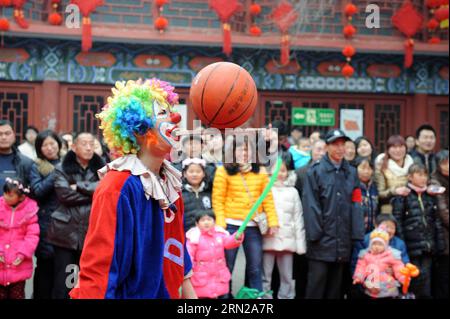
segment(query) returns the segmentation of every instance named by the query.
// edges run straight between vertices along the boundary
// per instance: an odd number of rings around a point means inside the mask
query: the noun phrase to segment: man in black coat
[[[29,185],[29,176],[33,161],[20,153],[14,145],[16,140],[15,133],[11,122],[4,120],[0,120],[0,196],[3,196],[3,186],[7,177],[15,178],[19,178],[27,185]]]
[[[54,284],[52,299],[65,299],[70,298],[68,294],[71,288],[67,284],[69,275],[74,275],[75,269],[78,265],[88,227],[93,194],[97,186],[99,179],[97,171],[105,165],[101,157],[94,153],[94,136],[89,133],[80,133],[74,140],[71,151],[67,153],[62,162],[56,166],[54,185],[59,204],[58,208],[51,214],[51,219],[48,231],[48,242],[54,246],[55,271]]]
[[[433,153],[436,143],[436,133],[434,128],[431,125],[425,124],[419,127],[416,131],[416,149],[412,150],[410,154],[414,160],[415,163],[424,165],[428,171],[429,177],[436,169],[436,160],[434,152]]]
[[[319,161],[313,164],[308,171],[303,190],[303,202],[305,227],[307,243],[308,275],[306,294],[307,299],[340,299],[344,272],[344,264],[350,260],[353,241],[363,240],[364,236],[364,226],[363,213],[360,206],[361,198],[361,191],[359,187],[359,182],[356,170],[344,159],[345,143],[349,138],[339,129],[329,131],[325,138],[327,145],[327,154]]]

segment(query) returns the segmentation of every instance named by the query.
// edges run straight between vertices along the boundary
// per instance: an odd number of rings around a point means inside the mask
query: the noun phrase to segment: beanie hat
[[[386,230],[382,227],[379,227],[377,228],[371,232],[370,236],[370,240],[369,247],[371,247],[374,242],[378,242],[382,243],[385,247],[387,247],[389,242],[389,235]]]

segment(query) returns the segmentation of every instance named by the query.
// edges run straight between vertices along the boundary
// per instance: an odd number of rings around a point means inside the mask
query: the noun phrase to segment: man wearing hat
[[[327,133],[325,139],[327,146],[327,154],[319,161],[313,164],[308,171],[304,184],[303,195],[304,218],[307,242],[308,274],[306,293],[306,299],[337,299],[341,297],[342,281],[344,274],[344,265],[350,261],[352,241],[362,240],[364,236],[364,223],[363,212],[360,206],[361,198],[361,192],[356,170],[344,159],[345,143],[349,139],[342,130],[334,129]]]

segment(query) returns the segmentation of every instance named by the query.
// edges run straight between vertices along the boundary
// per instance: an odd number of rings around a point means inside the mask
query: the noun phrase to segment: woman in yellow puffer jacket
[[[224,227],[231,233],[236,232],[243,222],[255,202],[262,193],[265,187],[269,183],[269,178],[265,170],[255,163],[250,164],[248,159],[252,158],[252,154],[256,154],[256,149],[253,144],[247,141],[234,141],[228,144],[225,150],[226,154],[234,153],[235,162],[217,168],[214,180],[212,198],[217,225]],[[254,221],[250,221],[245,231],[243,246],[246,259],[246,273],[249,287],[263,291],[262,278],[262,236],[257,225]],[[264,211],[267,215],[269,230],[269,235],[274,235],[278,228],[278,221],[273,200],[272,193],[270,192],[258,209],[258,213]],[[227,266],[232,274],[238,250],[238,249],[234,249],[225,251]]]

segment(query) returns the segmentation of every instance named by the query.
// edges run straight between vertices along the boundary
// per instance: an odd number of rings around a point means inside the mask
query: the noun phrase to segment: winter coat
[[[364,214],[365,233],[372,231],[374,229],[376,216],[378,215],[378,191],[375,183],[371,181],[368,186],[364,183],[360,183],[360,187],[362,194],[362,202],[361,204]]]
[[[299,254],[304,254],[306,251],[306,245],[302,205],[297,190],[292,186],[295,184],[296,174],[291,174],[285,183],[279,182],[275,183],[272,188],[272,192],[280,228],[276,234],[272,236],[268,235],[268,234],[263,237],[263,251],[284,251],[293,252]]]
[[[98,184],[99,178],[96,172],[105,165],[103,161],[96,153],[89,163],[88,168],[84,170],[78,163],[76,159],[76,155],[73,151],[69,151],[64,158],[61,164],[56,167],[56,174],[54,187],[59,202],[59,206],[51,215],[51,219],[47,238],[48,242],[56,246],[68,249],[81,251],[83,247],[84,241],[88,226],[93,194]],[[74,190],[69,186],[75,183],[78,189]]]
[[[399,282],[404,284],[405,276],[400,272],[404,265],[400,257],[400,252],[397,250],[388,248],[382,253],[374,255],[367,249],[360,252],[356,268],[354,273],[353,278],[358,278],[365,282],[365,286],[370,286],[381,289],[378,293],[374,294],[370,292],[366,289],[365,291],[370,297],[377,298],[395,297],[399,295],[398,287],[400,286]]]
[[[396,196],[395,190],[400,187],[406,186],[408,182],[408,170],[410,166],[414,163],[412,157],[408,155],[406,155],[403,167],[399,167],[397,163],[391,159],[389,159],[387,169],[383,171],[381,168],[383,160],[385,154],[383,153],[376,158],[375,163],[376,168],[375,171],[375,181],[378,189],[381,213],[392,213],[392,208],[390,201],[392,197]]]
[[[199,189],[195,192],[189,184],[183,185],[183,189],[182,194],[184,205],[184,227],[186,233],[190,228],[195,227],[195,217],[197,212],[201,210],[208,210],[212,209],[211,194],[211,190],[206,182],[202,182]]]
[[[216,217],[216,225],[226,228],[226,218],[230,218],[240,220],[244,220],[256,200],[258,199],[269,180],[268,176],[263,169],[258,173],[249,172],[243,174],[251,196],[251,199],[246,190],[240,173],[233,175],[229,175],[223,166],[217,168],[213,185],[212,199],[213,207]],[[258,209],[258,213],[264,211],[267,215],[269,227],[278,226],[278,222],[272,195],[270,192]]]
[[[411,257],[418,257],[427,254],[440,254],[444,252],[445,246],[443,229],[441,220],[438,216],[436,207],[435,198],[425,193],[419,196],[412,188],[410,194],[406,197],[398,196],[393,198],[393,214],[398,223],[397,228],[397,235],[404,240],[407,246],[408,254]],[[423,204],[424,209],[423,211],[419,202],[419,197]]]
[[[4,262],[0,262],[0,286],[6,286],[12,283],[16,283],[31,278],[33,270],[33,265],[32,258],[39,240],[39,229],[37,213],[38,209],[37,203],[28,197],[14,209],[7,205],[3,197],[0,197],[0,256],[4,257]],[[20,254],[24,259],[18,266],[14,266],[13,263]]]
[[[305,152],[298,150],[296,147],[292,146],[289,148],[289,152],[292,156],[292,158],[294,162],[294,169],[298,169],[305,166],[310,162],[311,158],[311,154],[309,152]]]
[[[1,174],[0,177],[0,181],[2,181],[0,184],[0,197],[3,193],[3,186],[4,180],[7,177],[15,178],[19,177],[23,181],[25,185],[29,185],[29,178],[31,167],[33,163],[31,159],[24,155],[19,152],[14,146],[12,150],[13,154],[13,166],[15,167],[16,173],[12,175],[6,174]],[[0,169],[0,173],[3,171]]]
[[[231,279],[231,274],[227,267],[225,257],[224,249],[233,249],[239,247],[243,240],[243,235],[239,241],[234,238],[235,234],[230,235],[228,232],[219,226],[215,226],[215,228],[209,231],[203,231],[196,227],[190,229],[186,234],[187,242],[187,247],[193,266],[193,275],[191,278],[191,282],[198,297],[203,298],[216,298],[229,292],[229,282]]]
[[[427,169],[430,175],[436,170],[437,166],[435,155],[436,154],[432,153],[428,154],[428,167],[426,167],[426,162],[425,155],[421,153],[416,149],[414,149],[414,150],[410,152],[410,154],[414,161],[414,163],[420,164],[424,165]]]
[[[38,202],[39,208],[38,216],[40,229],[40,240],[36,252],[36,257],[51,258],[54,253],[52,245],[47,242],[47,233],[50,222],[50,216],[56,209],[58,205],[58,199],[55,192],[54,183],[56,175],[55,169],[55,165],[59,164],[60,160],[49,162],[38,158],[34,164],[33,164],[30,175],[30,186],[35,199]]]
[[[445,250],[444,254],[449,256],[449,181],[448,177],[444,176],[438,171],[432,174],[432,178],[430,184],[441,186],[446,188],[444,193],[436,196],[437,200],[437,206],[439,218],[442,220],[445,242]]]
[[[370,241],[370,233],[365,235],[364,240],[356,243],[353,248],[351,264],[351,272],[354,273],[358,259],[359,253],[363,250],[368,248]],[[389,242],[390,247],[400,251],[401,255],[402,262],[405,264],[409,263],[410,261],[407,251],[406,245],[404,241],[395,235]]]
[[[313,164],[308,171],[303,190],[303,204],[307,246],[307,255],[308,259],[330,262],[344,262],[349,261],[351,254],[352,241],[364,239],[364,222],[363,213],[359,201],[355,196],[359,189],[359,181],[355,168],[349,165],[347,161],[343,160],[339,168],[336,168],[326,154],[321,160]]]

